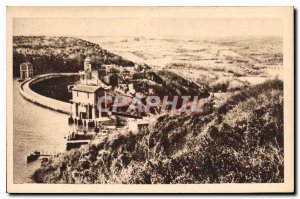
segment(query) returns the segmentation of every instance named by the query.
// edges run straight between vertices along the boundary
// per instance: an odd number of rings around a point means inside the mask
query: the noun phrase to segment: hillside
[[[98,45],[84,40],[70,37],[56,37],[34,36],[13,36],[13,73],[14,77],[19,76],[19,65],[24,62],[27,61],[32,63],[34,67],[34,75],[35,75],[53,72],[77,72],[83,68],[83,62],[86,56],[91,56],[92,58],[93,64],[96,68],[101,66],[101,64],[114,64],[126,67],[127,66],[134,66],[133,62],[126,60],[119,56],[109,52]]]
[[[146,72],[142,73],[135,73],[132,78],[133,85],[136,91],[143,93],[147,93],[149,89],[153,89],[153,95],[162,96],[181,96],[185,95],[192,96],[199,96],[200,98],[204,98],[209,96],[209,92],[208,87],[198,84],[183,78],[176,74],[172,72],[164,70],[160,70],[155,72],[150,70]]]
[[[283,182],[283,167],[284,163],[283,148],[283,83],[279,80],[271,80],[259,85],[253,86],[233,94],[221,103],[214,105],[213,98],[210,102],[211,109],[205,113],[170,115],[161,116],[155,123],[147,129],[136,134],[125,132],[121,134],[112,134],[106,137],[96,139],[89,145],[79,149],[69,151],[47,162],[42,163],[41,167],[33,174],[32,179],[38,183],[131,183],[135,184],[166,183],[239,183],[256,182],[260,183],[271,182]]]

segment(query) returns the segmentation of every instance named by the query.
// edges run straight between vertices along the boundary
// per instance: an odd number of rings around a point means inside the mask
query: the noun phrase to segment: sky
[[[32,18],[15,18],[13,21],[13,34],[16,35],[30,36],[34,35],[39,36],[133,36],[156,37],[218,37],[247,36],[282,36],[283,32],[282,21],[279,19],[214,19],[184,18],[180,19],[164,18],[150,18],[146,19],[140,18],[127,18],[123,19],[119,18],[88,18],[83,19],[65,18],[58,19]]]

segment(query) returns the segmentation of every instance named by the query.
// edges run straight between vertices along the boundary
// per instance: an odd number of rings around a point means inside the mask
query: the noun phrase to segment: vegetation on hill
[[[14,77],[19,76],[19,65],[22,63],[27,61],[33,64],[34,70],[34,75],[55,72],[77,72],[83,69],[83,63],[86,56],[92,56],[93,65],[98,69],[103,64],[114,64],[126,67],[129,66],[134,66],[133,62],[126,60],[119,56],[109,52],[98,45],[81,39],[69,37],[56,37],[34,36],[13,36],[13,73]]]
[[[130,183],[135,184],[168,183],[252,183],[283,182],[284,176],[283,123],[283,83],[279,80],[272,80],[259,85],[253,86],[242,91],[237,92],[222,103],[216,106],[212,105],[212,109],[208,112],[192,114],[188,113],[161,116],[152,126],[135,134],[131,132],[125,132],[121,134],[111,134],[110,136],[96,139],[89,145],[79,149],[74,149],[46,162],[33,174],[32,179],[38,183]]]
[[[209,92],[207,87],[200,85],[188,80],[183,78],[176,74],[170,71],[162,70],[156,72],[148,70],[147,72],[134,74],[132,79],[134,83],[133,84],[134,88],[139,92],[143,93],[147,93],[151,89],[153,90],[153,94],[160,96],[181,96],[185,95],[190,96],[198,96],[204,98],[209,96]]]

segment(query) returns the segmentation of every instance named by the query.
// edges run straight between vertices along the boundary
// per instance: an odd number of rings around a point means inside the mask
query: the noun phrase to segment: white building
[[[80,83],[75,85],[72,89],[72,101],[71,99],[72,107],[72,116],[77,124],[82,125],[80,124],[87,125],[93,127],[97,121],[101,121],[104,115],[100,113],[97,107],[98,98],[102,96],[106,96],[106,92],[111,88],[106,85],[99,80],[97,71],[92,71],[91,60],[89,57],[84,60],[84,71],[80,71]]]

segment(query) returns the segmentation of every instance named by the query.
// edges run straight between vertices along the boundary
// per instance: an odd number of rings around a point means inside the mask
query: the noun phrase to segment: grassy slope
[[[204,183],[237,182],[241,183],[248,182],[283,182],[283,83],[278,80],[273,80],[237,93],[231,97],[225,102],[210,112],[193,114],[194,115],[185,114],[173,116],[164,116],[158,119],[156,124],[136,135],[129,132],[104,139],[94,140],[92,144],[83,148],[70,151],[52,160],[48,163],[44,163],[41,168],[36,171],[32,177],[35,182],[60,183]]]

